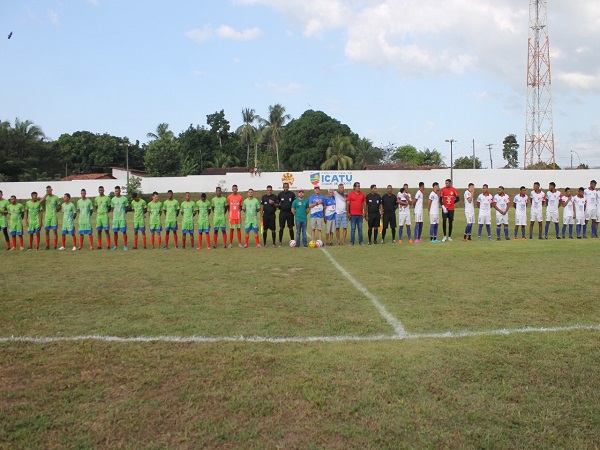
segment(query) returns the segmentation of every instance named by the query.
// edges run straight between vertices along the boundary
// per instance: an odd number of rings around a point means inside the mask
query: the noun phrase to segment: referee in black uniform
[[[398,207],[396,195],[392,193],[392,186],[388,184],[386,194],[382,195],[383,218],[382,235],[382,239],[381,243],[383,244],[385,240],[386,233],[388,226],[391,227],[392,237],[392,243],[396,243],[396,229],[397,225],[396,216],[396,211]]]
[[[273,193],[272,186],[268,184],[267,189],[267,194],[263,195],[261,201],[261,215],[263,227],[262,233],[263,237],[263,246],[266,247],[267,235],[267,230],[271,230],[273,247],[276,247],[276,210],[279,204],[278,197]]]
[[[283,191],[278,194],[278,200],[280,213],[279,214],[279,245],[281,248],[284,230],[286,223],[289,230],[290,240],[294,240],[294,215],[291,210],[292,204],[296,197],[294,193],[289,190],[289,183],[283,183]]]
[[[377,192],[377,188],[375,184],[370,186],[370,193],[366,195],[367,211],[368,235],[368,245],[371,245],[372,234],[374,236],[374,244],[377,244],[378,233],[381,219],[382,197]]]

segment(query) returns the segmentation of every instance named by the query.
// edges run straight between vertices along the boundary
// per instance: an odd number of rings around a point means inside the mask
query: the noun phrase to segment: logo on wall
[[[350,186],[352,182],[353,178],[353,172],[327,171],[322,171],[320,172],[312,172],[310,175],[310,181],[314,186],[319,185],[323,188],[336,188],[339,184],[343,184],[346,186]]]
[[[281,179],[282,183],[287,183],[290,185],[288,186],[293,186],[294,180],[294,175],[288,172],[283,174]]]
[[[314,173],[311,173],[310,176],[310,181],[314,186],[319,185],[320,179],[320,173],[318,172]]]

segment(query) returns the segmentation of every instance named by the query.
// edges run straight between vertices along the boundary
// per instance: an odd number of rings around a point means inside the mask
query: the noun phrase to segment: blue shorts
[[[79,234],[82,235],[92,235],[92,230],[79,230]]]
[[[73,235],[74,237],[75,233],[75,229],[71,229],[73,230],[62,230],[62,235]]]
[[[252,231],[256,233],[258,233],[258,227],[246,227],[245,230],[246,233],[250,233],[248,232]]]
[[[32,235],[34,234],[38,234],[40,232],[41,228],[42,227],[37,227],[33,230],[28,230],[28,234]]]
[[[107,226],[97,226],[96,229],[98,231],[109,231],[109,227]]]
[[[137,228],[134,227],[134,232],[139,232],[137,231],[144,232],[145,232],[146,228],[145,227],[141,227]]]
[[[56,226],[46,226],[44,227],[46,231],[52,230],[56,230],[59,228]]]
[[[338,229],[341,227],[345,229],[349,228],[348,227],[348,221],[347,214],[336,214],[335,223],[336,229]]]
[[[205,229],[200,229],[198,230],[198,234],[207,233],[208,233],[210,232],[210,228],[203,228]]]
[[[194,234],[194,230],[192,229],[183,229],[182,232],[182,234]]]
[[[10,235],[14,237],[18,236],[22,236],[23,235],[22,231],[12,231],[11,230]]]
[[[165,231],[168,232],[170,231],[177,232],[178,228],[177,226],[173,227],[165,227]]]
[[[159,228],[150,228],[150,232],[153,233],[160,233],[162,230],[162,226],[157,227]]]
[[[222,227],[214,227],[214,231],[215,233],[219,231],[219,230],[223,232],[226,232],[226,227],[224,226]]]
[[[125,233],[127,231],[127,227],[125,226],[123,227],[113,227],[113,232],[115,233],[120,232]]]

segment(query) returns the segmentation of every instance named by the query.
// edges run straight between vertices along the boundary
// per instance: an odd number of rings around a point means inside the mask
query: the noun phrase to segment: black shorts
[[[447,213],[442,213],[442,218],[444,219],[448,219],[449,221],[453,221],[454,219],[454,210],[448,210]]]
[[[395,229],[397,225],[396,217],[396,213],[384,213],[383,218],[383,229],[387,229],[389,227]]]
[[[290,211],[280,211],[279,216],[279,226],[281,229],[286,227],[286,223],[288,228],[293,228],[294,226],[294,216],[292,212]]]
[[[369,214],[368,217],[368,227],[371,228],[379,228],[381,220],[381,218],[379,214],[375,215]]]
[[[266,230],[270,230],[275,231],[276,229],[276,224],[275,213],[265,213],[263,217],[263,228]]]

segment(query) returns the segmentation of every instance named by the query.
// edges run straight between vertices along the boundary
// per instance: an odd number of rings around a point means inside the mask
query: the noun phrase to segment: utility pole
[[[492,152],[492,148],[493,144],[487,144],[488,150],[489,150],[490,164],[490,168],[493,169]]]
[[[445,140],[445,142],[450,142],[450,162],[451,174],[450,178],[454,183],[453,176],[453,143],[456,142],[454,139]]]

